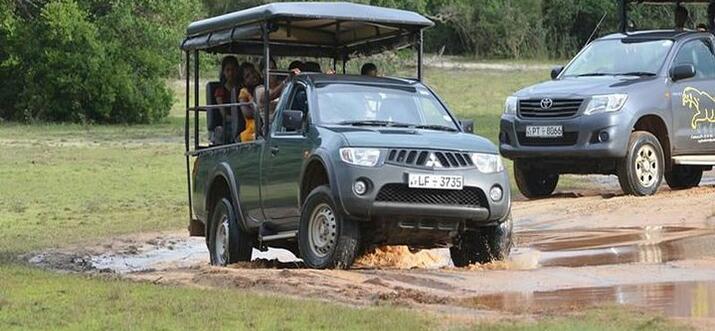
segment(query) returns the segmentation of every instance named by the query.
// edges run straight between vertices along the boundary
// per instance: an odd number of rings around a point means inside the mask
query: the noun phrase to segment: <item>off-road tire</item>
[[[450,249],[450,253],[453,263],[457,267],[464,267],[476,263],[480,264],[507,259],[513,244],[512,237],[513,224],[511,214],[509,214],[505,220],[500,224],[479,229],[466,231],[458,237],[455,243]]]
[[[223,266],[234,263],[251,260],[252,250],[252,236],[241,229],[239,225],[233,208],[230,200],[225,197],[216,202],[212,210],[208,235],[208,245],[210,256],[210,263],[213,265]],[[220,243],[222,245],[224,253],[221,253]],[[225,235],[227,238],[227,242],[223,241]],[[225,248],[226,244],[229,247]]]
[[[527,166],[527,160],[515,160],[514,165],[514,174],[516,183],[519,190],[526,198],[533,199],[548,197],[554,192],[559,180],[559,173],[550,173],[543,170],[531,168]]]
[[[636,131],[631,133],[627,149],[627,153],[625,158],[618,161],[617,168],[617,174],[621,188],[625,194],[639,196],[645,196],[655,194],[663,180],[664,166],[664,154],[660,143],[654,135],[648,132],[642,131]]]
[[[347,269],[352,265],[360,250],[360,229],[358,223],[343,216],[339,210],[328,185],[324,185],[313,189],[306,199],[301,211],[301,216],[298,235],[298,241],[300,256],[309,268],[323,269],[328,268]]]
[[[703,168],[696,166],[678,165],[674,165],[671,171],[665,173],[665,179],[670,188],[674,190],[686,189],[696,187],[700,184],[703,174]]]

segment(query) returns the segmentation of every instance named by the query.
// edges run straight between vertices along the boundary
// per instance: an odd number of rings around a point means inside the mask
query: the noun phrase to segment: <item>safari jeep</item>
[[[199,135],[199,113],[229,105],[199,105],[196,98],[193,107],[187,104],[186,139],[192,234],[206,236],[212,264],[222,265],[251,259],[253,248],[279,247],[289,249],[312,268],[348,268],[363,248],[378,244],[399,244],[417,248],[450,247],[453,263],[458,266],[504,258],[510,251],[512,230],[509,182],[496,146],[487,140],[467,132],[435,93],[421,82],[422,30],[433,23],[416,13],[347,3],[275,3],[193,23],[182,46],[198,68],[198,50],[222,53],[253,54],[262,50],[262,56],[290,56],[333,57],[334,69],[339,60],[343,60],[343,74],[303,73],[292,78],[280,98],[272,122],[264,124],[255,141],[222,145],[202,145]],[[417,79],[386,78],[346,75],[344,63],[350,55],[368,54],[412,44],[418,51]],[[195,135],[190,135],[192,111]],[[199,96],[197,73],[194,95]],[[274,74],[266,67],[264,77]]]
[[[507,98],[501,121],[500,150],[505,157],[513,159],[516,182],[523,196],[534,198],[548,196],[555,190],[560,174],[616,174],[624,193],[641,196],[655,194],[664,177],[671,189],[683,189],[699,185],[703,172],[715,166],[715,62],[713,34],[704,32],[643,31],[613,34],[599,39],[586,46],[565,68],[555,68],[550,81],[525,88]]]

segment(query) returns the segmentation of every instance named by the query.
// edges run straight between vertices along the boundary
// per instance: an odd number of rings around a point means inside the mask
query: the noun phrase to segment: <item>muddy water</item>
[[[715,281],[708,282],[676,282],[600,287],[577,288],[552,291],[524,293],[503,293],[480,296],[463,300],[462,303],[468,306],[522,313],[532,313],[568,310],[585,307],[609,304],[631,305],[666,314],[675,317],[710,318],[715,317]]]

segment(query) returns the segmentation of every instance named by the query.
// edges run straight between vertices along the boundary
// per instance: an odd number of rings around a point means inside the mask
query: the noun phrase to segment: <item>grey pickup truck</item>
[[[193,173],[193,208],[199,220],[207,225],[207,240],[212,263],[220,265],[251,259],[252,248],[264,249],[268,246],[286,248],[302,258],[310,268],[349,267],[362,248],[375,244],[399,244],[417,248],[450,247],[454,264],[459,266],[503,258],[511,247],[511,229],[509,180],[495,145],[484,138],[465,132],[440,99],[426,86],[415,80],[342,75],[304,74],[296,77],[281,96],[268,137],[251,142],[206,148],[198,151]]]
[[[641,196],[654,194],[664,178],[672,189],[690,188],[699,185],[703,172],[715,165],[715,40],[712,33],[659,30],[612,34],[596,40],[583,49],[567,66],[552,70],[552,80],[522,89],[507,98],[500,128],[500,151],[504,156],[513,160],[516,182],[522,194],[530,199],[552,195],[561,174],[616,174],[624,193]]]

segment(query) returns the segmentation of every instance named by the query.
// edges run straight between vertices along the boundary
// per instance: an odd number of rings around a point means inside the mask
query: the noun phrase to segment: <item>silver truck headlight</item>
[[[369,148],[340,148],[340,156],[342,161],[349,164],[368,167],[373,167],[377,165],[380,160],[381,151],[379,149]]]
[[[504,114],[515,114],[518,102],[518,98],[514,96],[510,96],[506,98],[504,108]]]
[[[471,156],[473,162],[477,167],[480,172],[485,173],[493,173],[500,172],[504,170],[503,162],[500,155],[490,154],[476,153],[472,153]]]
[[[592,97],[585,111],[585,115],[597,114],[595,113],[615,112],[621,110],[625,104],[628,97],[626,94],[611,94],[607,95],[597,95]]]

